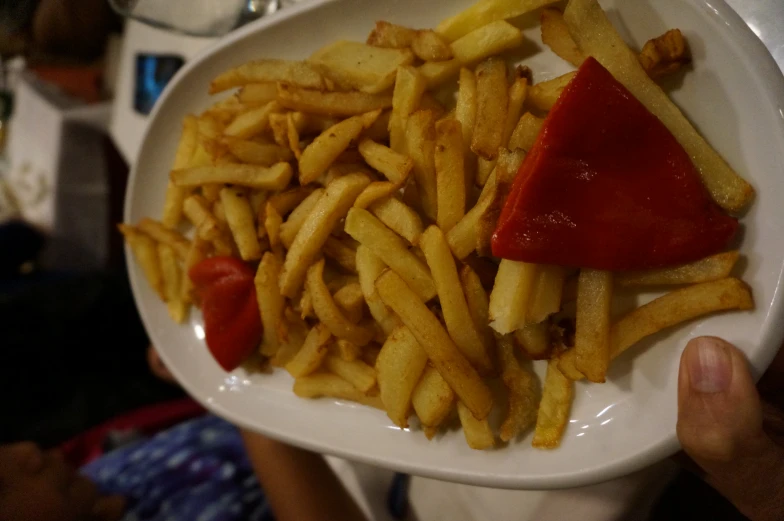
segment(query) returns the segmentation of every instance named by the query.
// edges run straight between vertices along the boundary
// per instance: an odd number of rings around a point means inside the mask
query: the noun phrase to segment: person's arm
[[[320,455],[277,442],[260,435],[242,430],[242,435],[248,455],[257,477],[263,488],[278,521],[331,521],[339,519],[343,521],[368,521],[326,462]]]

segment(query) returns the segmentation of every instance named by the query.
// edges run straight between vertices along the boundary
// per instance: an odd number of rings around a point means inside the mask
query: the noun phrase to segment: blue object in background
[[[165,87],[174,75],[184,63],[184,58],[174,55],[161,55],[139,54],[136,59],[136,77],[134,99],[134,109],[141,114],[148,115]]]

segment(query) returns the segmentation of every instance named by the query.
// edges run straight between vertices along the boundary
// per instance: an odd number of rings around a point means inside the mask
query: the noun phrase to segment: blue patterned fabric
[[[146,439],[109,453],[82,468],[82,473],[94,481],[103,493],[124,495],[128,501],[128,508],[122,521],[270,521],[274,518],[246,456],[240,434],[234,426],[212,415],[208,415],[185,423]]]

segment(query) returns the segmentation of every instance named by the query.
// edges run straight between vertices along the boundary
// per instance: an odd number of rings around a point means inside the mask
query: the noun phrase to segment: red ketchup
[[[542,130],[517,175],[498,222],[492,241],[493,254],[503,258],[533,263],[562,265],[607,270],[649,269],[695,261],[725,248],[738,228],[737,220],[725,214],[711,198],[689,156],[667,128],[595,59],[588,58],[565,89],[545,121]]]

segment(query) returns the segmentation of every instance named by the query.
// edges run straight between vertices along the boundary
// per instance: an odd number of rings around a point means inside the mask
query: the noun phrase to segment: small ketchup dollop
[[[211,353],[220,366],[227,371],[235,369],[259,346],[262,336],[262,327],[254,282],[254,272],[250,267],[238,259],[229,257],[213,257],[204,260],[192,267],[189,272],[189,276],[201,301],[201,307],[204,319],[206,343]]]
[[[562,265],[607,270],[627,270],[663,267],[697,260],[724,249],[738,228],[737,220],[725,214],[711,198],[689,156],[667,128],[595,59],[588,57],[561,95],[545,121],[542,130],[519,171],[503,209],[492,240],[493,255],[504,258],[534,263]]]

